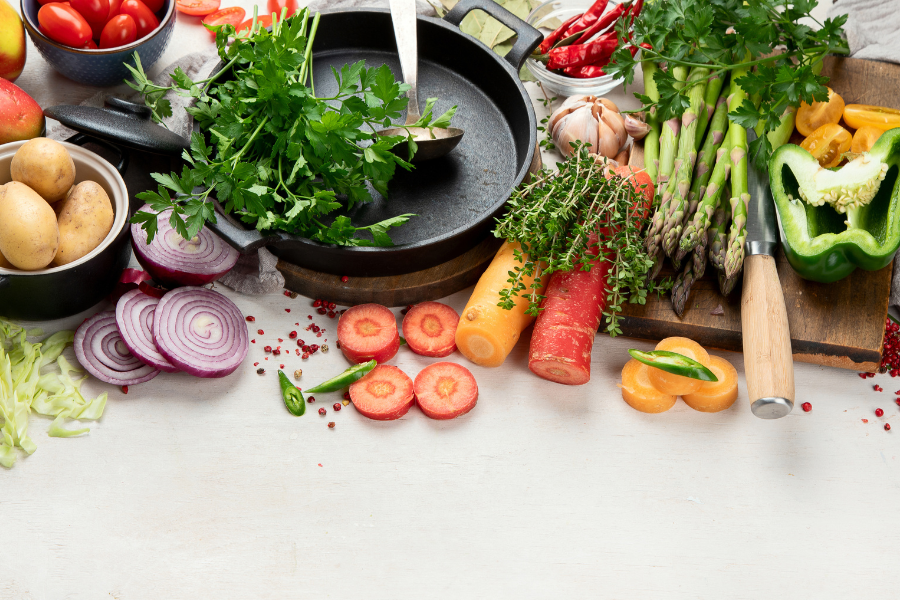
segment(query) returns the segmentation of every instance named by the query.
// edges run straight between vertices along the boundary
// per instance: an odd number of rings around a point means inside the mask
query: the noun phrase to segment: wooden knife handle
[[[764,418],[779,418],[789,413],[793,406],[794,398],[794,388],[793,365],[788,321],[783,294],[774,257],[762,254],[745,256],[741,309],[742,330],[745,372],[751,407],[755,415]]]

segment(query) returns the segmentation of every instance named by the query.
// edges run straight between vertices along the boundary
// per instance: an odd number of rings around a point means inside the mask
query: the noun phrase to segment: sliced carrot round
[[[620,385],[622,396],[626,403],[636,410],[647,413],[659,413],[664,412],[672,408],[677,400],[677,396],[661,392],[654,387],[649,378],[649,372],[655,369],[632,358],[622,370],[622,381]]]
[[[338,339],[342,351],[348,360],[355,363],[362,363],[374,359],[380,364],[390,360],[399,350],[399,334],[393,313],[385,307],[377,304],[363,304],[348,309],[340,318],[337,330]]]
[[[737,372],[733,365],[723,358],[716,356],[710,356],[707,366],[717,377],[718,382],[702,382],[700,387],[696,392],[684,395],[682,398],[686,404],[697,411],[706,412],[718,412],[729,408],[735,401],[738,395],[738,383]]]
[[[416,401],[423,412],[429,417],[435,419],[452,419],[467,413],[475,406],[478,396],[478,388],[474,377],[469,370],[459,364],[448,362],[439,362],[428,366],[419,373],[415,379],[414,386]]]
[[[402,323],[403,335],[410,349],[417,354],[432,357],[445,357],[453,353],[456,349],[455,339],[457,326],[459,322],[459,315],[452,307],[436,302],[423,302],[412,307],[405,316]]]
[[[400,418],[408,412],[414,402],[414,390],[412,380],[399,368],[389,365],[379,364],[371,371],[349,387],[350,398],[358,412],[371,419],[378,420],[392,420]]]
[[[649,374],[650,381],[660,392],[677,396],[696,392],[700,387],[702,381],[666,372],[660,369],[651,367]],[[708,367],[709,355],[699,344],[687,338],[679,337],[671,337],[663,340],[656,346],[656,350],[664,350],[678,353],[695,360]]]

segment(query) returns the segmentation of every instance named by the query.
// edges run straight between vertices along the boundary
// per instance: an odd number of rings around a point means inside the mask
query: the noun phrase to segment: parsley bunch
[[[629,24],[621,21],[617,26],[621,40],[631,36],[632,43],[642,47],[642,59],[668,65],[666,70],[659,69],[654,77],[659,93],[659,100],[655,101],[646,95],[634,94],[643,104],[644,112],[654,108],[659,122],[681,116],[688,107],[688,93],[691,86],[705,84],[705,79],[684,83],[675,80],[673,67],[708,67],[710,77],[723,76],[738,68],[755,67],[750,73],[740,78],[740,85],[750,97],[729,114],[729,119],[747,128],[755,128],[761,120],[767,131],[776,130],[787,107],[827,99],[826,77],[818,75],[825,54],[849,54],[848,44],[841,35],[846,15],[819,23],[809,14],[817,4],[817,0],[792,0],[788,2],[773,0],[672,0],[648,3],[633,24],[633,32],[627,33]],[[632,83],[638,62],[623,44],[614,54],[605,71]],[[761,135],[750,146],[750,154],[758,167],[763,168],[772,148],[766,136]],[[815,22],[819,28],[815,30],[800,21]]]
[[[328,217],[333,211],[373,200],[367,184],[385,197],[396,168],[412,169],[412,165],[391,150],[405,142],[410,158],[417,148],[411,135],[377,136],[376,131],[391,126],[407,105],[407,85],[397,82],[386,65],[367,69],[363,61],[332,70],[339,87],[334,97],[317,98],[311,80],[311,48],[320,17],[305,9],[285,21],[275,20],[271,31],[256,26],[236,37],[233,25],[216,27],[216,44],[225,68],[209,79],[193,82],[180,68],[172,74],[172,86],[157,86],[147,79],[137,56],[131,86],[142,94],[156,121],[171,115],[171,104],[163,97],[171,90],[197,101],[188,111],[199,125],[200,133],[193,134],[181,173],[153,174],[159,189],[136,195],[149,204],[153,212],[140,211],[132,219],[148,232],[148,242],[156,234],[158,213],[172,208],[171,224],[185,240],[194,237],[206,221],[215,222],[214,199],[229,213],[261,231],[275,229],[326,243],[356,246],[390,246],[389,228],[406,223],[412,215],[404,214],[364,227],[354,227],[347,216]],[[434,120],[432,113],[435,100],[430,98],[419,127],[447,127],[456,107]],[[367,231],[372,240],[358,236]]]
[[[578,142],[565,162],[558,163],[558,171],[545,169],[514,191],[507,205],[508,211],[499,221],[493,235],[520,243],[522,251],[516,251],[515,257],[520,263],[510,273],[507,287],[500,291],[500,308],[513,309],[515,296],[527,294],[529,299],[528,315],[537,316],[545,297],[537,292],[553,272],[577,269],[590,271],[593,258],[609,264],[606,307],[603,314],[607,322],[607,332],[613,336],[621,333],[619,322],[625,300],[644,305],[648,294],[672,288],[672,281],[654,282],[649,275],[654,263],[643,244],[643,220],[635,217],[645,203],[643,193],[618,175],[606,174],[610,167],[597,162],[586,146]],[[529,291],[522,280],[525,276],[535,277]]]

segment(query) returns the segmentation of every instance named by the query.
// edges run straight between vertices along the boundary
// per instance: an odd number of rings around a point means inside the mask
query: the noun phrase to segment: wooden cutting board
[[[820,284],[801,279],[792,269],[780,250],[776,260],[786,303],[794,360],[868,372],[874,371],[879,365],[892,276],[892,265],[874,273],[858,269],[845,279],[831,284]],[[679,319],[673,311],[669,296],[648,299],[647,305],[625,304],[622,330],[625,335],[655,340],[674,335],[689,337],[704,345],[727,350],[742,351],[739,283],[730,298],[725,299],[719,293],[714,269],[709,267],[705,276],[694,284],[683,319]],[[900,109],[900,97],[895,93],[900,87],[900,65],[845,58],[826,57],[822,74],[830,77],[830,86],[848,103],[871,104]],[[629,164],[643,167],[643,148],[636,144]],[[722,316],[711,314],[720,304],[723,310]]]

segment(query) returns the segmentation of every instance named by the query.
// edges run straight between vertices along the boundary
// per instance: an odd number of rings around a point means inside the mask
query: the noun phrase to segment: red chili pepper
[[[642,9],[645,0],[636,0],[635,4],[634,4],[631,12],[632,16],[632,23],[635,17],[639,16]]]
[[[551,50],[549,54],[550,58],[547,66],[547,70],[554,70],[593,64],[604,58],[611,56],[617,45],[617,40],[613,38],[600,40],[587,44],[562,47]]]
[[[602,68],[608,61],[602,61],[603,64],[584,65],[579,67],[569,67],[564,70],[564,73],[569,76],[575,78],[583,79],[599,77],[606,75]]]
[[[547,54],[552,47],[561,39],[562,39],[567,29],[576,21],[582,17],[584,13],[580,13],[567,20],[556,30],[546,36],[538,48],[537,53],[540,54]]]
[[[580,19],[570,26],[563,37],[567,37],[579,32],[586,30],[596,23],[600,19],[604,12],[609,0],[596,0],[592,6],[582,15]]]
[[[639,47],[650,50],[652,50],[652,45],[651,45],[648,43],[645,42],[640,44],[639,43]]]
[[[629,6],[625,4],[620,4],[608,13],[604,15],[595,23],[584,31],[581,37],[574,43],[581,44],[586,42],[596,34],[604,30],[625,13],[625,9]]]

